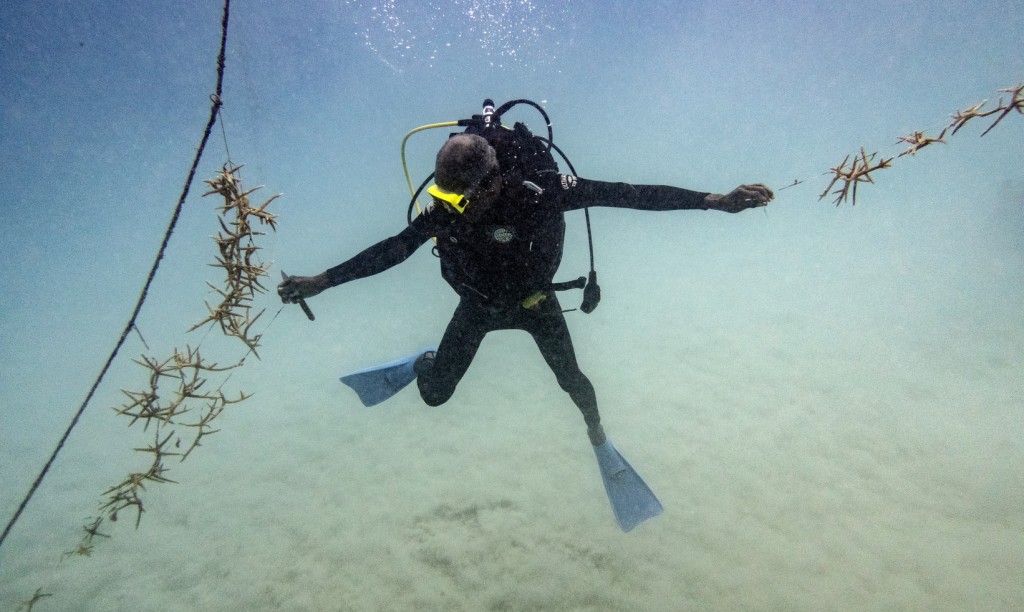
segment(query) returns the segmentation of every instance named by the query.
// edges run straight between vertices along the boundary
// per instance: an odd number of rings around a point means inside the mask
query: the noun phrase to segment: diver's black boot
[[[413,365],[413,370],[417,377],[421,375],[424,372],[429,370],[433,366],[433,362],[436,356],[436,351],[427,351],[418,356]]]

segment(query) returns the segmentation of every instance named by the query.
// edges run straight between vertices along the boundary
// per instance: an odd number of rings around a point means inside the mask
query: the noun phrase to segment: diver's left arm
[[[556,189],[560,189],[563,208],[568,211],[595,206],[625,208],[639,210],[661,211],[694,209],[707,210],[711,209],[734,213],[749,208],[764,206],[775,197],[770,189],[762,184],[742,185],[727,194],[716,194],[660,185],[637,185],[590,180],[577,177],[562,176]]]

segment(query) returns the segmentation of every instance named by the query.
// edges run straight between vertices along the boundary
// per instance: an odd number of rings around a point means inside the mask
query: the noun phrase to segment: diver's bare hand
[[[735,213],[749,208],[765,206],[775,197],[771,189],[762,184],[758,184],[742,185],[725,195],[715,194],[709,194],[705,197],[704,204],[709,209],[721,210],[726,212]]]
[[[323,274],[309,277],[299,276],[290,276],[279,284],[277,290],[278,293],[284,303],[297,303],[302,299],[312,297],[320,293],[331,286]]]

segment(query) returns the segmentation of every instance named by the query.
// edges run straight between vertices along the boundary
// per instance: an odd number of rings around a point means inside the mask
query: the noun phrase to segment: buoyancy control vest
[[[502,188],[495,202],[473,223],[461,222],[456,214],[437,237],[437,247],[443,277],[461,296],[497,306],[519,303],[537,292],[549,290],[561,260],[565,231],[565,224],[561,208],[551,200],[555,192],[548,189],[557,178],[557,166],[552,158],[544,159],[544,151],[532,146],[537,142],[521,123],[510,129],[490,129],[481,134],[495,150],[502,176]]]

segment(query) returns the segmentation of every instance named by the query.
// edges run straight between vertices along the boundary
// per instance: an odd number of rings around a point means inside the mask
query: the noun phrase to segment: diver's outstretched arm
[[[710,209],[731,212],[738,212],[745,209],[765,205],[775,196],[769,188],[761,184],[741,185],[726,195],[701,192],[665,185],[648,185],[598,181],[575,177],[562,176],[559,185],[554,188],[560,190],[562,208],[567,211],[591,207],[610,207],[649,211],[706,210]]]
[[[350,259],[315,276],[293,276],[286,279],[278,286],[278,293],[284,303],[295,303],[302,299],[312,297],[329,288],[354,280],[367,277],[384,271],[408,259],[416,249],[429,239],[431,231],[418,221],[421,217],[401,232],[366,249]]]

